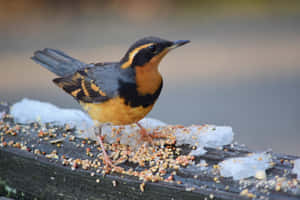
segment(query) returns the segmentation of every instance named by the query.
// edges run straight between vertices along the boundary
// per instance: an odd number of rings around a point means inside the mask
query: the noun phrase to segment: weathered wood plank
[[[221,149],[216,149],[208,148],[206,154],[195,159],[196,164],[203,159],[209,164],[206,170],[200,170],[194,166],[182,167],[173,176],[174,182],[147,182],[143,191],[141,191],[141,182],[137,177],[116,173],[111,173],[103,175],[102,171],[97,171],[93,169],[80,169],[72,170],[70,166],[64,166],[61,160],[47,158],[42,153],[48,154],[56,149],[58,157],[66,156],[71,158],[90,159],[85,151],[86,147],[90,148],[92,153],[97,154],[98,151],[94,143],[86,144],[83,139],[76,138],[73,140],[65,139],[60,148],[37,136],[40,129],[38,124],[32,124],[30,125],[18,125],[18,128],[29,127],[28,131],[15,135],[2,133],[2,138],[0,142],[5,142],[6,146],[0,147],[0,196],[6,195],[10,191],[10,196],[19,199],[31,199],[35,198],[42,199],[206,199],[248,199],[255,196],[258,199],[300,199],[299,184],[283,187],[279,190],[272,186],[273,180],[276,182],[276,176],[284,178],[284,183],[296,181],[295,175],[291,173],[292,165],[292,160],[297,159],[297,156],[282,155],[270,152],[273,158],[274,167],[267,171],[267,180],[258,180],[254,178],[250,178],[240,181],[235,181],[230,178],[221,177],[213,165],[227,158],[242,156],[251,152],[248,148],[237,145],[228,145]],[[62,138],[66,131],[65,127],[57,127],[56,134],[56,138]],[[126,162],[119,166],[121,166],[127,169],[132,167],[136,170],[142,170],[139,166]],[[5,123],[12,127],[16,125],[10,118],[6,118]],[[26,142],[27,149],[23,149],[18,146],[17,142]],[[241,195],[246,188],[253,195]],[[33,149],[40,149],[41,155],[33,153]],[[190,148],[183,146],[183,152],[188,153]],[[67,130],[68,134],[67,138],[71,136],[74,130]],[[7,111],[7,106],[1,106],[0,109]],[[166,177],[170,176],[172,171],[167,172]],[[84,148],[79,148],[84,143]]]

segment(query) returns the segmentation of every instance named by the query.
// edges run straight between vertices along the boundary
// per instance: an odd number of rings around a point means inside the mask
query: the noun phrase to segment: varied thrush
[[[35,52],[32,59],[60,77],[54,79],[53,82],[78,101],[100,128],[101,134],[101,125],[108,123],[114,125],[125,125],[135,123],[140,127],[140,132],[142,137],[147,137],[148,135],[146,131],[138,122],[150,112],[160,94],[163,84],[162,77],[158,70],[158,66],[162,58],[171,50],[190,42],[189,40],[182,40],[170,41],[155,37],[146,37],[135,42],[129,49],[123,58],[118,62],[108,62],[92,64],[87,64],[82,62],[67,55],[61,51],[47,48]],[[97,134],[101,146],[103,151],[104,160],[107,165],[113,166],[104,148],[101,136]]]

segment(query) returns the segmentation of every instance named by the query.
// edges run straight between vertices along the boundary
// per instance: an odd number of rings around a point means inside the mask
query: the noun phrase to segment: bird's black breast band
[[[163,80],[161,83],[159,87],[155,92],[154,94],[140,95],[138,94],[137,89],[137,85],[134,83],[130,83],[119,80],[119,84],[120,88],[119,89],[119,93],[120,97],[125,99],[125,103],[133,107],[144,106],[142,107],[147,107],[154,104],[158,97],[159,97],[161,90],[163,86]]]

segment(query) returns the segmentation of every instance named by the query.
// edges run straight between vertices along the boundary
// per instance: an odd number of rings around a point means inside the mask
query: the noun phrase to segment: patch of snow
[[[204,125],[203,126],[197,125],[192,125],[192,126],[181,128],[177,128],[176,132],[175,133],[176,139],[176,143],[177,145],[188,144],[192,146],[196,146],[198,148],[194,150],[192,150],[190,154],[196,156],[202,155],[207,151],[203,149],[206,147],[217,148],[232,143],[234,134],[231,127],[226,126]]]
[[[132,146],[135,146],[140,137],[139,130],[141,129],[135,124],[130,124],[132,125],[118,126],[112,126],[104,125],[102,128],[102,135],[105,136],[105,140],[109,143],[114,143],[119,137],[120,141],[120,144],[124,144]],[[139,121],[139,123],[146,129],[151,133],[152,131],[153,130],[157,128],[166,126],[167,124],[159,120],[151,118],[145,118]],[[120,132],[116,133],[112,130],[120,130]]]
[[[24,99],[16,103],[11,107],[10,113],[18,123],[30,123],[35,122],[46,123],[50,122],[59,125],[69,124],[70,125],[77,128],[79,131],[78,137],[89,138],[96,140],[94,132],[94,124],[92,119],[83,111],[75,109],[63,109],[49,103],[26,99]],[[197,148],[191,152],[191,155],[199,156],[205,153],[204,147],[218,148],[231,143],[234,135],[231,127],[210,125],[194,125],[182,128],[178,127],[172,130],[176,137],[176,145],[188,144]],[[123,144],[134,145],[140,137],[139,131],[139,127],[134,124],[130,125],[122,126],[115,126],[103,125],[101,134],[105,137],[106,141],[113,144],[118,139],[122,145]],[[140,121],[140,124],[150,132],[155,129],[168,128],[167,124],[158,120],[150,118],[145,118]],[[112,130],[116,130],[119,129],[119,132]]]
[[[297,174],[297,179],[299,179],[300,181],[300,159],[296,159],[298,160],[294,160],[294,166],[292,172],[296,174]]]
[[[217,148],[229,144],[233,141],[233,133],[231,127],[208,125],[200,126],[192,125],[192,126],[181,128],[175,128],[173,131],[175,135],[176,139],[176,145],[179,146],[185,144],[192,146],[196,146],[197,148],[191,151],[190,155],[198,156],[206,153],[205,147]],[[140,140],[139,127],[135,124],[130,125],[122,126],[103,126],[102,131],[102,135],[105,136],[105,140],[110,143],[114,143],[118,139],[121,144],[126,144],[134,146],[139,138]],[[149,118],[145,118],[140,121],[141,125],[149,131],[150,134],[154,130],[160,129],[167,128],[167,124],[163,122],[156,119]],[[119,134],[113,131],[113,130],[120,130]],[[82,137],[91,137],[86,135],[82,135]]]
[[[49,103],[25,98],[11,106],[10,113],[14,119],[18,123],[31,123],[35,122],[44,123],[52,123],[58,125],[63,125],[67,124],[78,129],[78,137],[86,138],[90,138],[94,140],[97,140],[94,133],[94,124],[92,119],[84,112],[80,110],[76,109],[66,109],[60,108],[50,103]],[[138,132],[139,128],[131,125],[123,126],[121,133],[121,144],[133,144],[140,136]],[[150,118],[145,118],[140,121],[140,123],[144,128],[149,129],[153,129],[159,126],[166,126],[166,123],[162,122],[162,121]],[[116,142],[116,138],[112,137],[111,133],[113,128],[119,128],[119,126],[106,126],[104,125],[102,129],[102,135],[106,135],[106,140],[111,143]],[[130,135],[131,137],[127,137]]]
[[[255,153],[245,157],[230,158],[219,163],[221,176],[226,177],[233,177],[234,180],[244,179],[249,177],[254,176],[259,172],[264,171],[271,167],[271,155],[266,153]]]
[[[190,155],[194,156],[198,156],[203,155],[207,152],[203,147],[199,147],[199,145],[196,149],[191,151],[190,154]]]
[[[85,129],[93,126],[93,122],[89,116],[80,110],[74,109],[63,109],[56,106],[52,104],[46,102],[42,102],[25,98],[11,106],[10,115],[12,115],[14,119],[17,123],[30,123],[34,122],[47,123],[51,122],[55,124],[60,125],[68,124],[73,127],[84,130]]]

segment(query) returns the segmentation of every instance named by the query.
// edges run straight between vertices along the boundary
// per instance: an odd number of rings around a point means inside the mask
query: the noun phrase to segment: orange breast
[[[92,119],[97,121],[100,123],[110,123],[114,125],[125,125],[137,122],[138,121],[145,117],[151,110],[153,106],[154,105],[151,105],[147,107],[140,106],[136,107],[131,107],[125,104],[125,101],[119,97],[108,100],[108,101],[105,102],[97,104],[93,103],[86,103],[80,102],[83,107],[88,113]]]

